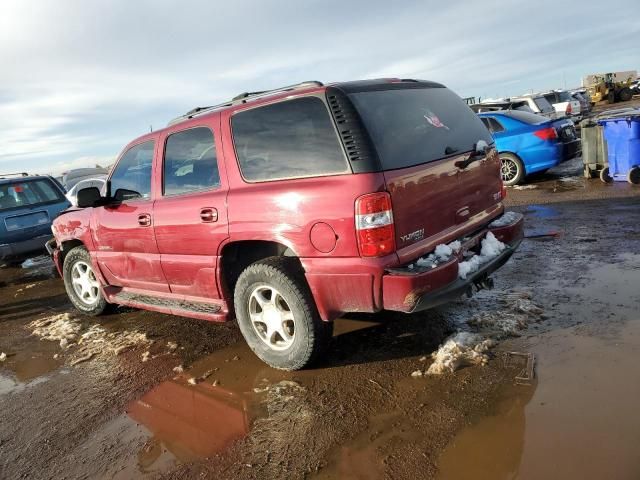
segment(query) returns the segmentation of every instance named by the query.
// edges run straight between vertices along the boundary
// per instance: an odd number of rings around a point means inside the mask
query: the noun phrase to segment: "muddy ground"
[[[494,275],[495,289],[432,311],[413,315],[352,315],[338,321],[328,356],[314,369],[291,373],[275,371],[260,363],[243,343],[235,324],[221,325],[123,308],[99,319],[73,314],[60,279],[52,275],[51,266],[42,257],[23,268],[0,268],[0,352],[8,355],[0,365],[0,479],[96,478],[365,479],[639,478],[640,474],[640,419],[635,408],[640,392],[637,362],[640,344],[640,188],[624,184],[606,186],[580,178],[580,164],[573,161],[535,180],[535,190],[509,190],[508,205],[525,214],[527,234],[556,233],[553,237],[525,240],[510,262]],[[441,341],[459,329],[475,330],[465,322],[480,314],[509,317],[507,291],[526,292],[543,310],[513,337],[503,337],[489,353],[489,362],[438,376],[411,376],[412,372],[426,370]],[[76,329],[68,342],[32,336],[33,321],[54,317]],[[535,354],[537,377],[526,385],[515,385],[525,360],[507,355],[511,351]]]

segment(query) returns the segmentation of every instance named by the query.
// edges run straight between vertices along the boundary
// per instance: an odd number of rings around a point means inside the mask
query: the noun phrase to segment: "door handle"
[[[217,222],[218,218],[218,214],[217,209],[213,208],[202,208],[200,212],[200,217],[202,222],[209,223]]]
[[[151,224],[151,215],[149,214],[142,214],[138,215],[138,224],[141,226],[150,226]]]

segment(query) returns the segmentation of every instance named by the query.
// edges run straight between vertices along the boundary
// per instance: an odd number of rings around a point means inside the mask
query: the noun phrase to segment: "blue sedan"
[[[53,219],[70,206],[61,185],[52,178],[47,176],[29,176],[25,174],[16,175],[0,175],[0,262],[13,263],[22,259],[30,253],[44,249],[45,242],[52,237],[51,226]]]
[[[497,149],[502,162],[502,176],[504,184],[509,186],[521,183],[527,175],[538,172],[542,172],[557,165],[563,161],[574,157],[579,151],[580,142],[576,135],[573,123],[566,119],[554,121],[542,116],[523,111],[510,110],[487,112],[478,114],[482,121],[494,137]]]

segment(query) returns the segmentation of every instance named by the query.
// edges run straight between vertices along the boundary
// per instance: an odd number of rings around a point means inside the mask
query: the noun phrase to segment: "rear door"
[[[225,176],[220,174],[224,163],[217,160],[222,157],[219,130],[219,116],[209,117],[207,123],[181,130],[175,130],[165,133],[161,138],[162,176],[158,190],[159,194],[154,205],[154,228],[163,271],[172,293],[209,299],[220,298],[216,280],[217,256],[220,245],[228,236],[226,198],[228,187]]]
[[[101,270],[111,285],[153,291],[168,292],[169,289],[160,264],[160,257],[155,238],[153,227],[153,206],[151,182],[153,158],[156,143],[155,139],[150,139],[129,148],[121,157],[110,178],[111,184],[111,193],[119,203],[93,209],[92,229],[96,248],[96,255]]]
[[[422,240],[436,242],[495,209],[500,200],[501,185],[498,155],[480,155],[464,169],[460,164],[470,156],[479,141],[492,146],[493,139],[476,114],[454,93],[444,87],[427,87],[368,91],[349,94],[361,116],[377,150],[384,172],[387,188],[391,195],[399,256],[410,255],[414,244]]]

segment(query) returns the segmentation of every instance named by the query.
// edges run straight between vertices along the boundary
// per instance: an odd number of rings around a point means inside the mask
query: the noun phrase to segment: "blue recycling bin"
[[[629,115],[601,119],[597,122],[604,127],[604,137],[607,143],[609,174],[612,179],[616,181],[628,181],[631,183],[636,183],[640,182],[640,115]]]

